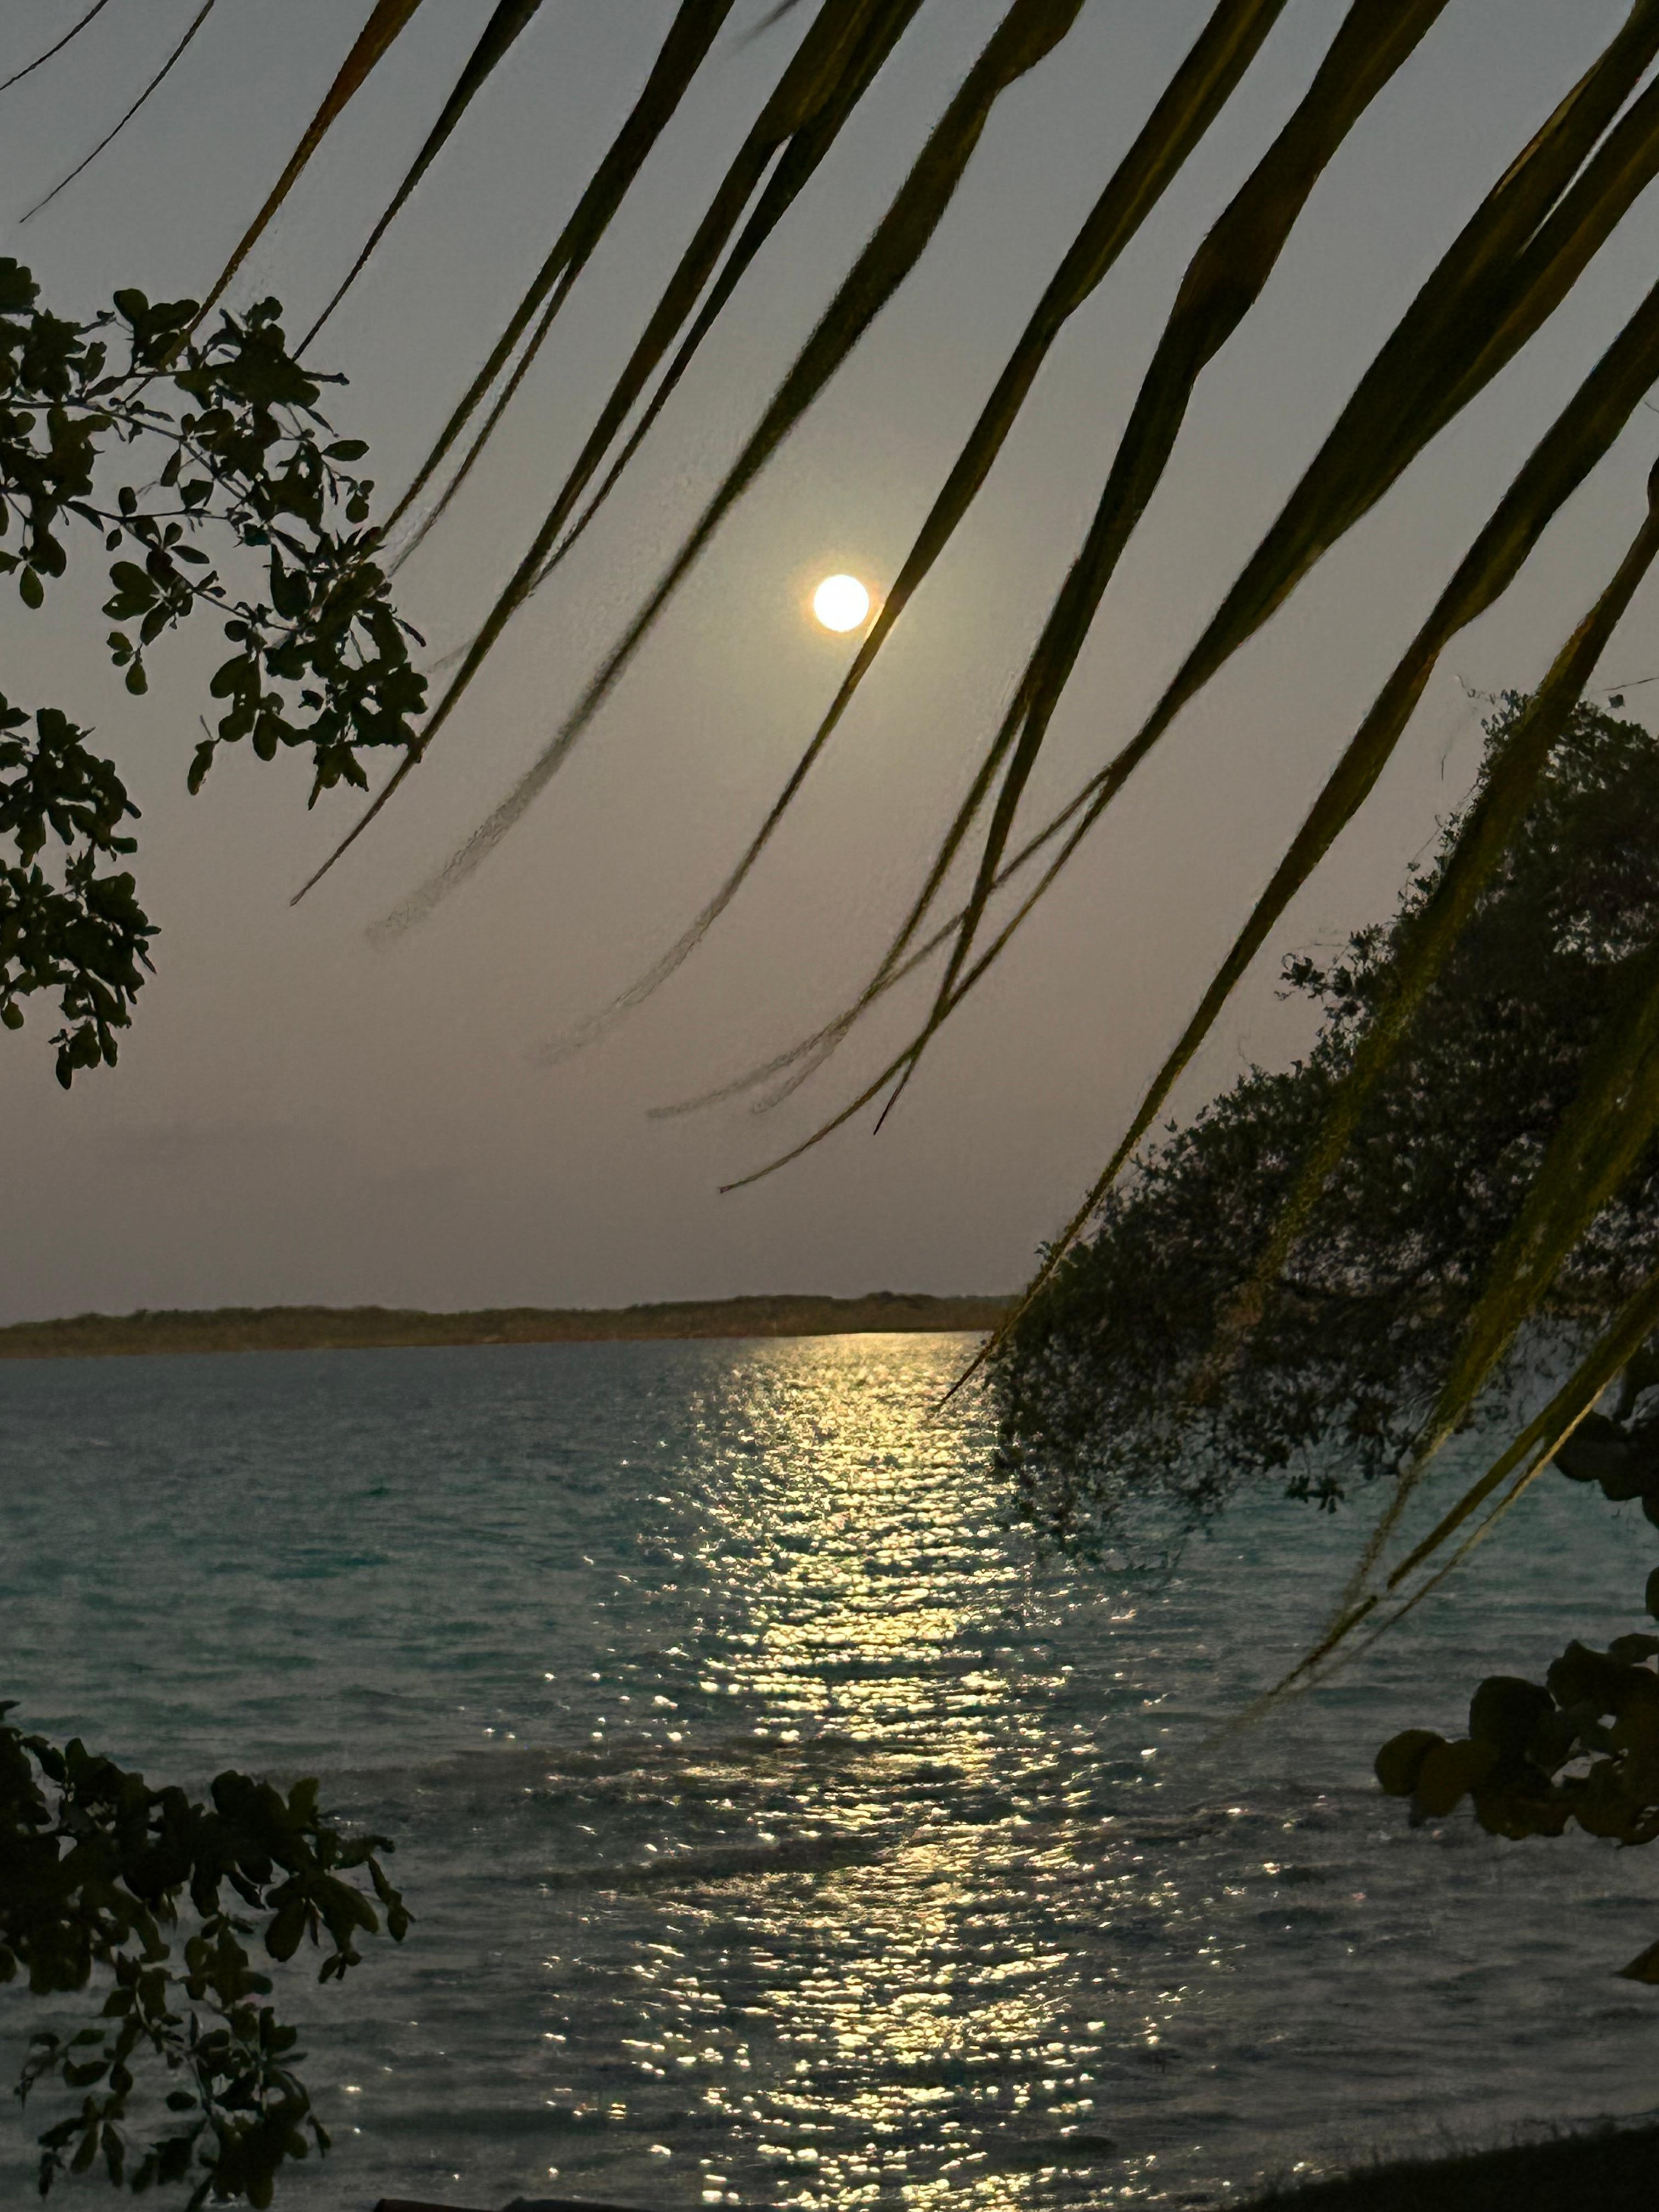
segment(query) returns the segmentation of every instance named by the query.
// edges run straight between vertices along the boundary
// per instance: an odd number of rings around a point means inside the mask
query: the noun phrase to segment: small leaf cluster
[[[393,609],[371,514],[373,481],[352,472],[367,451],[361,441],[335,439],[319,404],[325,379],[303,368],[288,351],[278,303],[269,299],[202,337],[194,301],[154,302],[131,289],[90,323],[70,322],[42,308],[34,279],[16,261],[0,258],[0,577],[14,578],[22,608],[38,611],[69,566],[68,538],[78,528],[98,533],[108,567],[108,652],[133,696],[147,691],[150,649],[204,608],[219,621],[231,649],[210,684],[221,712],[194,750],[187,781],[198,791],[220,746],[246,741],[262,761],[288,749],[309,753],[312,799],[340,785],[368,788],[364,757],[378,749],[414,751],[426,686],[410,654],[421,640]],[[66,1024],[57,1042],[58,1080],[116,1057],[116,1032],[128,1025],[156,930],[139,905],[130,872],[100,872],[104,862],[136,849],[114,824],[137,813],[110,764],[57,709],[40,709],[33,746],[15,737],[28,716],[6,705],[0,732],[0,1018],[15,1028],[30,994],[56,990]],[[64,849],[56,878],[43,874],[31,825],[46,821]]]
[[[115,863],[135,850],[135,840],[120,833],[124,821],[137,812],[112,763],[88,748],[86,733],[55,708],[43,708],[32,719],[0,696],[0,1024],[15,1030],[24,1024],[21,999],[33,992],[55,991],[65,1024],[56,1037],[58,1080],[67,1088],[76,1070],[117,1060],[117,1033],[150,964],[147,945],[155,931],[138,904],[134,875]],[[49,874],[40,861],[51,837],[68,851],[61,875]]]
[[[1562,1834],[1570,1821],[1592,1835],[1630,1847],[1659,1841],[1659,1674],[1650,1662],[1659,1652],[1659,1636],[1644,1632],[1618,1637],[1602,1652],[1573,1641],[1549,1667],[1543,1684],[1502,1674],[1482,1680],[1471,1698],[1467,1735],[1451,1741],[1427,1728],[1403,1730],[1382,1746],[1374,1764],[1377,1780],[1388,1794],[1410,1800],[1412,1825],[1448,1817],[1468,1797],[1476,1818],[1488,1832],[1513,1840]],[[1626,1978],[1659,1984],[1659,1942],[1620,1970]],[[1649,1582],[1649,1611],[1659,1614],[1659,1570]]]
[[[301,1781],[288,1793],[237,1771],[219,1775],[203,1804],[177,1788],[157,1789],[74,1740],[64,1747],[13,1726],[0,1705],[0,1983],[22,1978],[37,1997],[79,1992],[96,1978],[108,1985],[95,2021],[70,2036],[34,2035],[18,2093],[26,2098],[51,2081],[71,2094],[75,2107],[40,2135],[40,2191],[100,2163],[116,2185],[187,2184],[192,2212],[212,2198],[269,2205],[281,2167],[329,2144],[298,2074],[297,2033],[263,2002],[273,1987],[249,1947],[279,1962],[327,1940],[320,1978],[335,1979],[362,1961],[356,1939],[385,1929],[401,1942],[410,1918],[381,1863],[389,1838],[345,1835],[319,1814],[315,1781]],[[129,2115],[145,2068],[166,2084],[170,2123],[149,2142],[134,2142]]]

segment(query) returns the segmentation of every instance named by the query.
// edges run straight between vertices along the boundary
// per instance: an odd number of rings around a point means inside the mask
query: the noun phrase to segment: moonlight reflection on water
[[[408,1944],[337,1992],[300,1993],[313,2080],[340,2148],[282,2201],[331,2212],[390,2191],[486,2204],[551,2188],[641,2206],[1188,2204],[1409,2138],[1646,2109],[1652,1996],[1610,1976],[1659,1926],[1641,1854],[1498,1844],[1460,1820],[1413,1834],[1368,1776],[1376,1743],[1406,1723],[1448,1723],[1438,1687],[1629,1626],[1632,1528],[1565,1485],[1543,1486],[1481,1565],[1346,1680],[1215,1752],[1198,1746],[1295,1653],[1350,1561],[1358,1524],[1267,1499],[1243,1504],[1164,1582],[1108,1584],[1010,1528],[974,1404],[931,1418],[965,1340],[890,1337],[30,1364],[0,1370],[10,1542],[0,1566],[16,1693],[31,1724],[87,1735],[158,1775],[199,1780],[229,1761],[323,1774],[329,1801],[401,1838],[398,1871],[419,1918]],[[21,2196],[21,2132],[0,2141],[0,2176]]]

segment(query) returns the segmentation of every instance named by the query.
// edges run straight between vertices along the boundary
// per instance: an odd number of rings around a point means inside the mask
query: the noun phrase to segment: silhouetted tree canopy
[[[1532,811],[1492,876],[1272,1291],[1260,1320],[1218,1377],[1207,1367],[1231,1297],[1254,1267],[1340,1079],[1391,979],[1402,941],[1435,888],[1465,817],[1448,824],[1435,858],[1414,870],[1393,923],[1359,929],[1335,955],[1288,961],[1284,987],[1318,1007],[1321,1026],[1305,1057],[1283,1073],[1252,1067],[1231,1090],[1146,1153],[995,1357],[1003,1451],[1030,1512],[1059,1529],[1109,1540],[1116,1524],[1172,1529],[1214,1511],[1239,1486],[1270,1479],[1333,1504],[1350,1485],[1395,1471],[1408,1457],[1445,1375],[1461,1329],[1579,1084],[1588,1054],[1645,972],[1659,925],[1659,743],[1638,724],[1582,707],[1552,753]],[[1480,1416],[1534,1380],[1540,1362],[1585,1340],[1659,1264],[1659,1149],[1651,1144],[1559,1275],[1545,1324],[1512,1344],[1478,1406]],[[1489,757],[1512,732],[1525,702],[1510,695],[1487,724]]]

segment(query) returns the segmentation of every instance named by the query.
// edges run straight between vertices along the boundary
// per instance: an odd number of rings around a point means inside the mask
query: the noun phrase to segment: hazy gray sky
[[[1530,442],[1652,278],[1645,201],[1540,342],[1493,386],[1176,728],[990,984],[956,1023],[878,1139],[857,1127],[754,1190],[716,1194],[842,1098],[881,1038],[763,1120],[737,1108],[653,1123],[645,1110],[738,1073],[833,1012],[878,952],[1083,530],[1187,256],[1306,82],[1343,11],[1336,0],[1296,0],[1220,128],[1060,346],[971,522],[906,620],[789,831],[696,962],[603,1046],[550,1067],[536,1049],[606,1000],[672,939],[725,871],[826,703],[848,653],[802,618],[802,591],[834,568],[884,584],[1063,246],[1205,17],[1208,0],[1092,0],[1061,52],[1005,100],[923,269],[733,522],[573,763],[489,865],[426,926],[386,946],[365,935],[532,757],[708,491],[994,20],[1000,0],[935,0],[666,415],[632,484],[526,616],[395,806],[303,908],[286,902],[350,810],[306,813],[301,766],[226,757],[195,802],[183,791],[214,635],[174,647],[137,702],[103,665],[95,547],[42,618],[5,612],[5,692],[95,721],[143,808],[141,880],[164,935],[120,1067],[56,1087],[43,1010],[0,1050],[9,1189],[0,1316],[222,1303],[596,1304],[779,1289],[1011,1286],[1091,1177],[1322,775]],[[1264,303],[1201,386],[1174,469],[1115,584],[1057,725],[1042,789],[1066,789],[1132,731],[1453,229],[1626,11],[1620,0],[1456,0],[1317,189]],[[668,0],[550,0],[316,350],[353,379],[334,418],[373,440],[381,483],[398,489],[534,267],[635,90],[672,10]],[[118,284],[199,295],[270,184],[365,14],[365,0],[224,0],[161,96],[83,181],[3,245],[33,266],[59,312],[93,311]],[[467,501],[405,573],[404,606],[441,653],[455,647],[513,564],[745,121],[798,32],[720,49],[572,303]],[[1644,414],[1499,607],[1449,657],[1376,802],[1289,921],[1281,951],[1385,910],[1406,863],[1468,783],[1480,731],[1455,674],[1489,689],[1532,682],[1589,600],[1634,522],[1659,420]],[[484,0],[431,0],[255,258],[237,296],[277,291],[301,329],[355,252],[488,14]],[[7,101],[0,208],[21,212],[101,134],[193,14],[198,0],[125,0]],[[1265,959],[1186,1096],[1189,1102],[1298,1034],[1273,994],[1278,955]],[[76,0],[36,0],[0,24],[0,75],[83,12]],[[1608,679],[1659,669],[1650,586],[1608,657]]]

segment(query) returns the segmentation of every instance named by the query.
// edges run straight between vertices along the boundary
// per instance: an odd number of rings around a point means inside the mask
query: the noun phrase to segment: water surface
[[[157,1778],[202,1781],[225,1764],[324,1776],[326,1802],[393,1834],[416,1927],[337,1990],[295,1990],[335,2157],[283,2188],[295,2212],[370,2206],[383,2191],[485,2206],[556,2191],[642,2207],[1199,2205],[1384,2149],[1652,2108],[1656,1994],[1609,1972],[1659,1932],[1659,1895],[1646,1857],[1590,1843],[1501,1844],[1462,1819],[1413,1832],[1369,1777],[1376,1742],[1404,1724],[1461,1725],[1461,1699],[1484,1671],[1538,1672],[1565,1640],[1630,1629],[1659,1540],[1638,1515],[1550,1480],[1447,1592],[1352,1674],[1254,1732],[1204,1744],[1316,1630],[1357,1545],[1361,1522],[1267,1498],[1242,1504],[1165,1579],[1118,1582],[1042,1557],[1007,1526],[975,1409],[928,1418],[967,1339],[873,1337],[9,1364],[0,1367],[5,1684],[31,1725],[87,1739]],[[14,2116],[0,2133],[0,2189],[21,2202],[29,2159]]]

